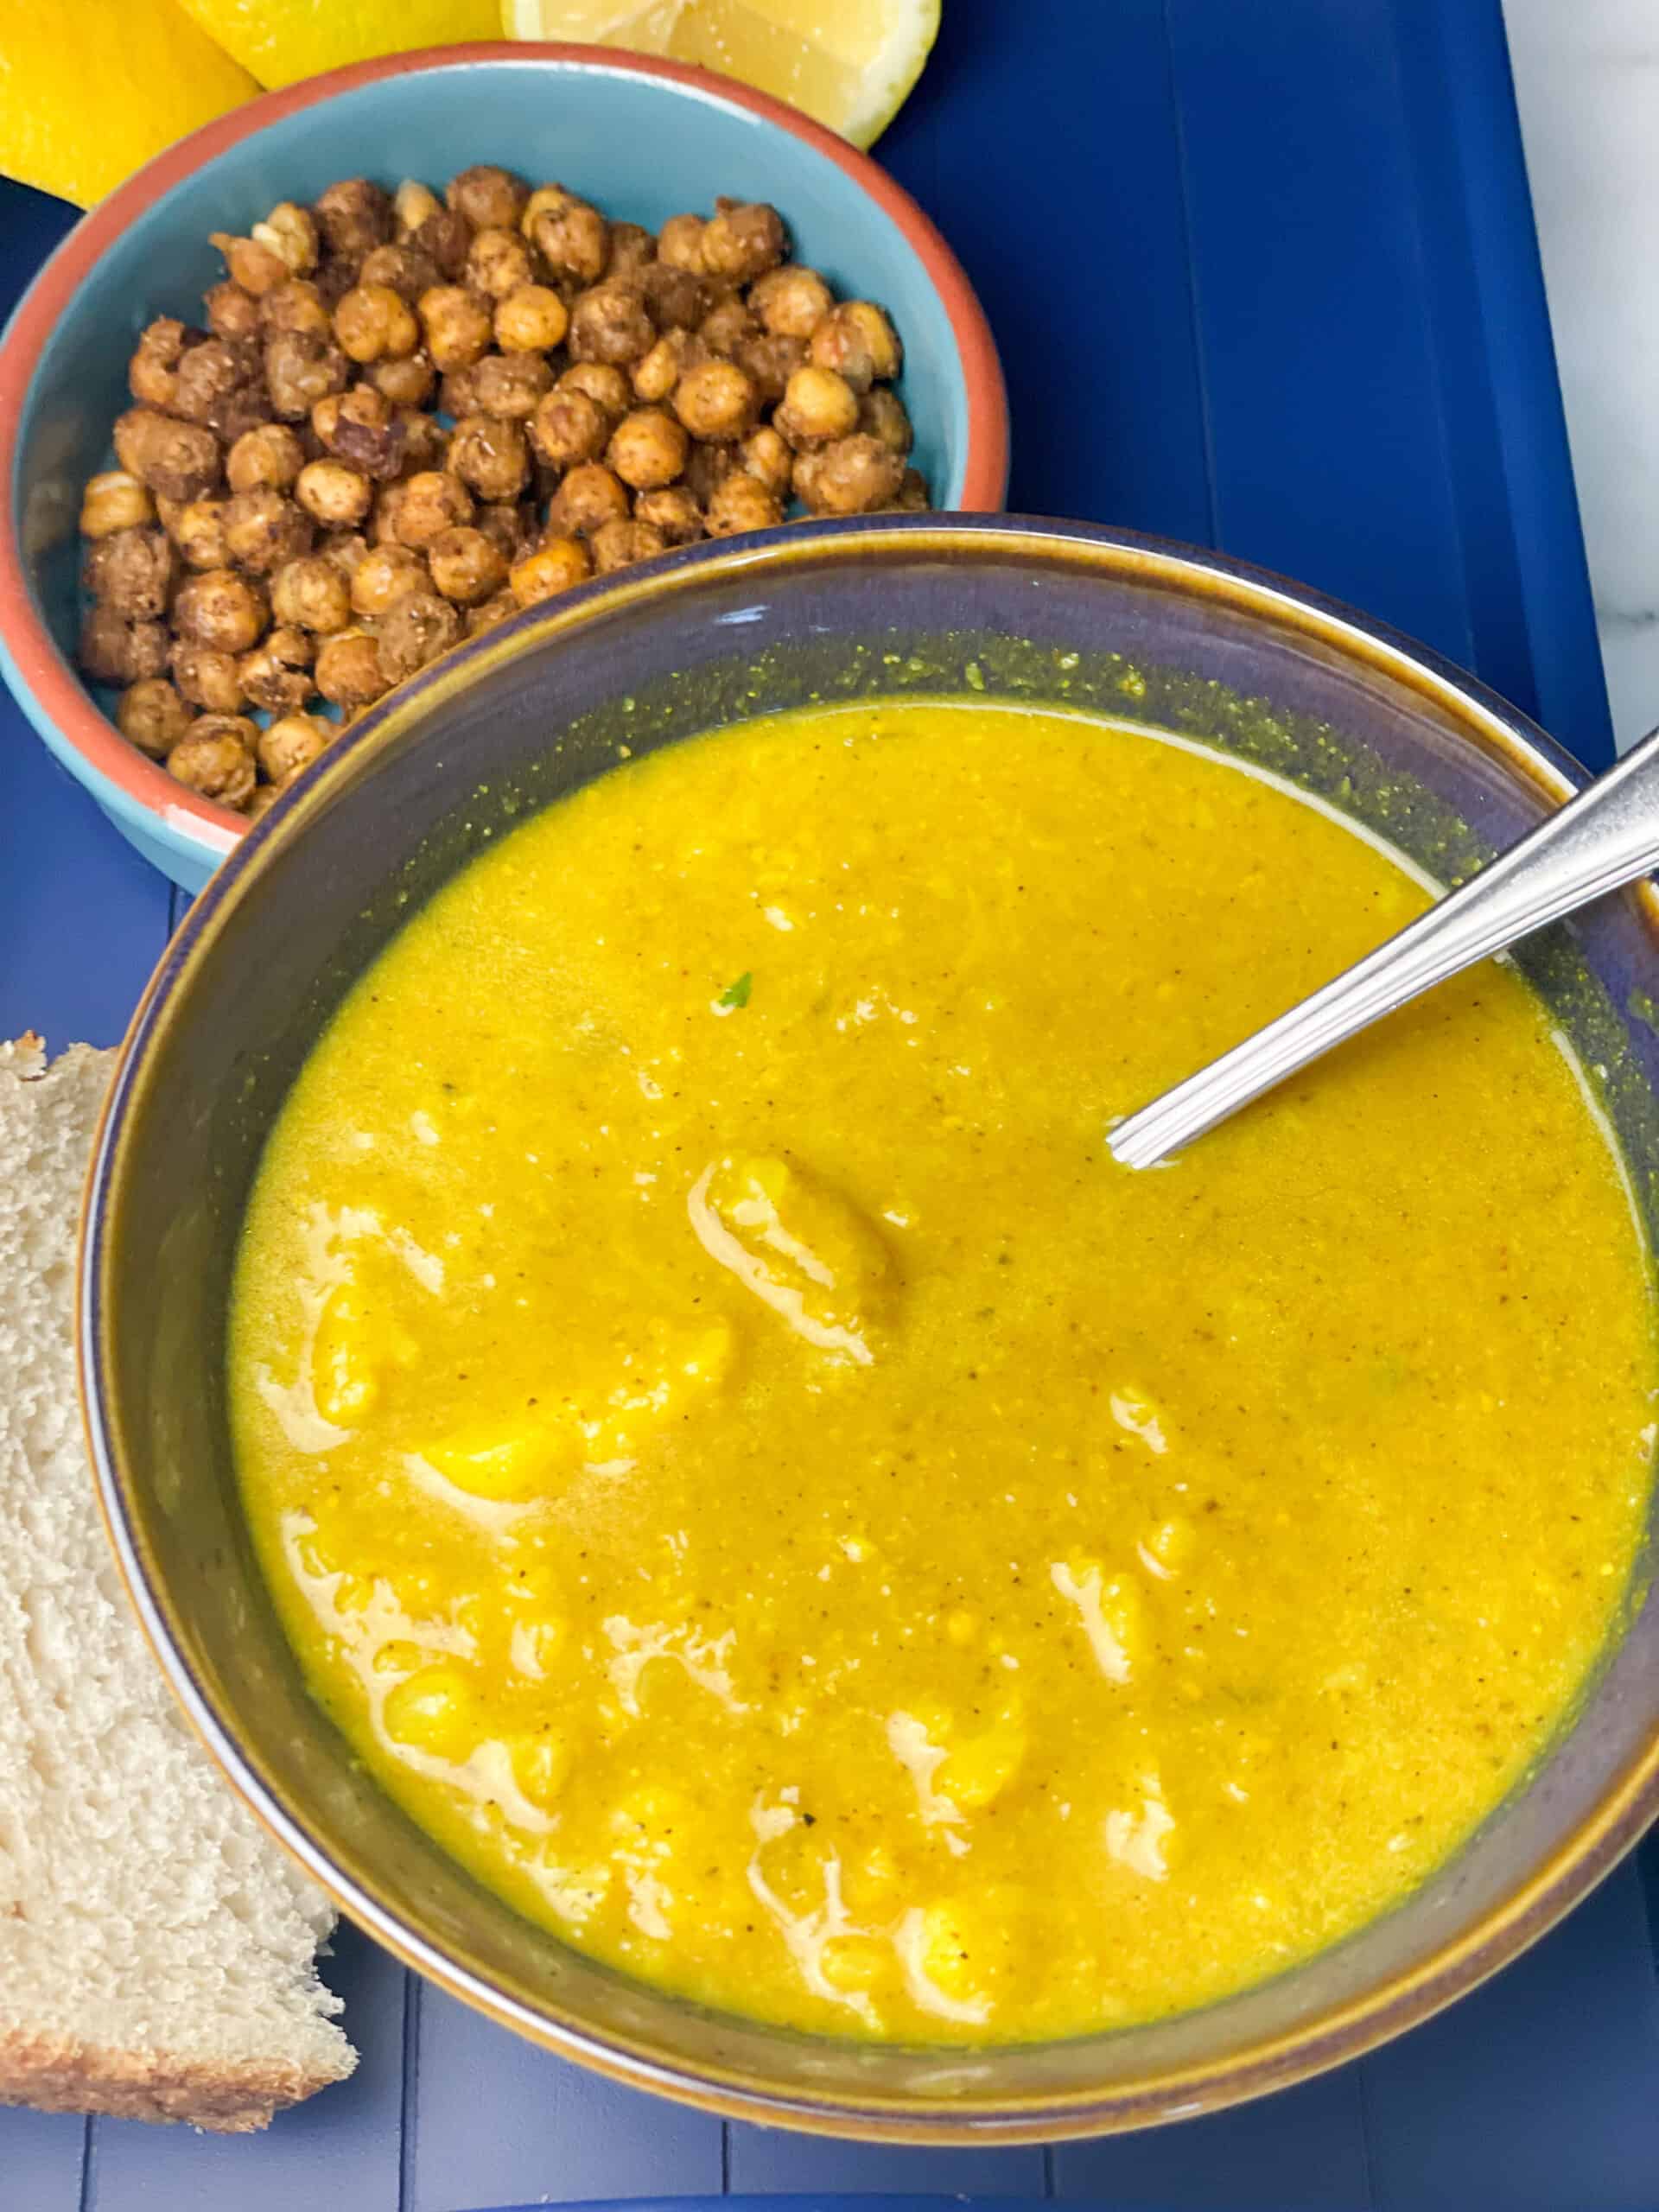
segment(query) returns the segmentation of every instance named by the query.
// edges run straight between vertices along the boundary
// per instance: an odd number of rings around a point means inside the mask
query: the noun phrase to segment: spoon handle
[[[1153,1166],[1211,1129],[1244,1105],[1374,1022],[1463,969],[1503,949],[1578,907],[1659,867],[1659,730],[1654,730],[1608,771],[1484,868],[1348,969],[1206,1066],[1120,1123],[1108,1136],[1109,1149],[1121,1164],[1137,1168]]]

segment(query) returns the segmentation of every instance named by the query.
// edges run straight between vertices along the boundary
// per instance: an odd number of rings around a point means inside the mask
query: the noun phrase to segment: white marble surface
[[[1659,722],[1659,0],[1504,0],[1505,15],[1615,728],[1623,746]]]

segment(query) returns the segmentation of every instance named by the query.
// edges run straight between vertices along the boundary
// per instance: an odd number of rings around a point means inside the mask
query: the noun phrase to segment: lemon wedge
[[[501,0],[503,28],[515,39],[594,42],[673,59],[720,72],[793,105],[860,147],[869,146],[896,115],[922,70],[939,27],[939,0]]]
[[[78,0],[69,8],[41,7],[36,0],[0,0],[0,169],[5,175],[88,207],[174,141],[257,94],[260,86],[171,0]]]
[[[501,31],[498,0],[182,0],[182,4],[200,28],[267,88],[275,88],[359,60],[396,52],[497,37]]]

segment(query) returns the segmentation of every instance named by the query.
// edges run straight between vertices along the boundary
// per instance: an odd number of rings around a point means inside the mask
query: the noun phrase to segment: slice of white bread
[[[75,1243],[82,1185],[114,1055],[74,1046],[48,1069],[38,1039],[0,1044],[0,2100],[243,2132],[351,2071],[356,2056],[331,2017],[340,2006],[316,1980],[315,1956],[334,1920],[330,1906],[239,1802],[183,1720],[128,1604],[99,1516],[78,1410],[73,1333]]]

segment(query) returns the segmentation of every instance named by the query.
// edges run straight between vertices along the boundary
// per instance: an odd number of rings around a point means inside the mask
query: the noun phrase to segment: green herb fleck
[[[723,1008],[742,1008],[749,1002],[753,980],[751,972],[746,970],[720,995],[716,1003]]]

